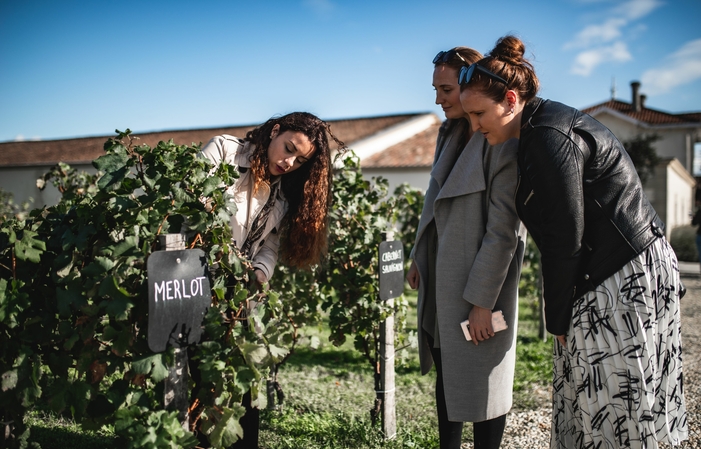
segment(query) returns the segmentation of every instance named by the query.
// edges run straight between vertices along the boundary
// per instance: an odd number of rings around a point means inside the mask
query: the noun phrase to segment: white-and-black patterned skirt
[[[687,415],[683,393],[682,359],[679,294],[681,286],[676,256],[666,240],[660,237],[645,251],[596,288],[575,302],[572,321],[567,337],[567,350],[554,341],[553,412],[551,448],[564,449],[590,448],[605,449],[619,448],[648,449],[658,448],[658,441],[676,445],[688,437]]]

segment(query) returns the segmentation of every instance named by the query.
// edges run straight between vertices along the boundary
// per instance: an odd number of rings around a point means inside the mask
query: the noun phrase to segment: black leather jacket
[[[663,235],[663,224],[647,199],[634,166],[623,146],[607,128],[587,114],[557,102],[535,98],[527,104],[523,112],[519,148],[519,185],[516,195],[517,211],[541,252],[547,330],[556,335],[566,334],[571,318],[573,301],[600,284],[648,247],[655,239]]]

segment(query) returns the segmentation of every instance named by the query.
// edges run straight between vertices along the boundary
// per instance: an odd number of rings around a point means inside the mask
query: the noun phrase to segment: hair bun
[[[519,65],[524,63],[525,45],[519,38],[511,35],[508,35],[500,38],[497,42],[494,48],[489,55],[493,58],[507,62],[513,65]]]
[[[536,96],[540,85],[532,63],[524,57],[525,51],[525,44],[518,38],[512,35],[507,35],[498,39],[493,49],[489,52],[487,57],[481,60],[480,64],[506,81],[506,86],[499,83],[491,83],[483,80],[482,85],[475,87],[497,102],[503,100],[506,87],[510,90],[515,90],[523,101],[527,102]]]

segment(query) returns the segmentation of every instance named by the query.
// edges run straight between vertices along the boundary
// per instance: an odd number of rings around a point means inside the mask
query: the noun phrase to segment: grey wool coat
[[[418,297],[418,329],[421,370],[425,375],[433,364],[426,333],[422,328],[424,309],[427,299],[429,247],[425,233],[428,225],[435,219],[437,242],[435,285],[436,315],[448,417],[450,421],[479,422],[503,415],[511,409],[514,371],[518,305],[518,284],[525,242],[525,229],[518,220],[513,197],[517,187],[517,140],[513,139],[500,145],[490,146],[481,133],[475,133],[464,148],[460,148],[460,136],[466,136],[469,125],[465,119],[445,121],[439,134],[434,162],[417,233],[416,243],[412,255],[420,274]],[[477,345],[466,340],[460,325],[468,316],[473,305],[502,311],[509,327]]]

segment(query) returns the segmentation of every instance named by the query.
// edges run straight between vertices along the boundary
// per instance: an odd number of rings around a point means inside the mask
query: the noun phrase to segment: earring
[[[512,107],[510,111],[510,114],[513,115],[514,113],[514,108]]]

